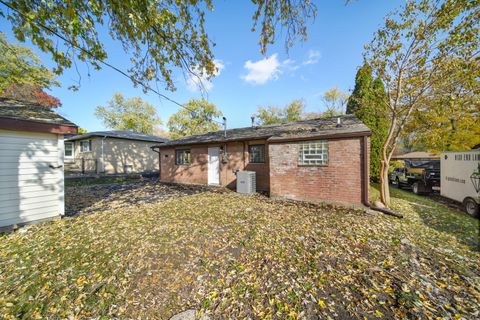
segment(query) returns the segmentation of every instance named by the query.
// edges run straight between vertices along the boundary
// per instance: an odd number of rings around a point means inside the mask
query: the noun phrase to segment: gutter
[[[314,134],[305,136],[289,137],[271,137],[267,139],[268,142],[273,143],[280,143],[294,141],[299,141],[315,139],[335,139],[350,138],[367,137],[371,135],[371,131],[369,130],[367,131],[350,132],[336,133]]]
[[[403,218],[403,215],[394,212],[385,208],[380,208],[373,205],[369,202],[369,192],[368,194],[369,186],[369,176],[368,171],[369,173],[368,150],[368,136],[364,135],[362,139],[362,151],[363,155],[362,160],[362,176],[361,180],[362,184],[362,201],[364,205],[372,210],[376,211],[392,216],[399,218]]]
[[[265,140],[271,143],[277,143],[293,141],[300,141],[310,139],[329,139],[354,138],[371,135],[371,131],[369,129],[368,131],[350,132],[323,134],[319,134],[300,137],[274,137],[271,135],[258,136],[245,138],[246,137],[238,138],[234,138],[217,140],[207,141],[199,141],[183,143],[169,143],[167,142],[153,147],[160,148],[174,148],[180,146],[206,145],[227,143],[232,142],[246,141],[255,140]]]

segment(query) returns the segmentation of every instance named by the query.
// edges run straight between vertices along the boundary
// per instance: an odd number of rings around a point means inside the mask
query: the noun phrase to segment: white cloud
[[[303,66],[317,64],[321,57],[320,51],[314,50],[309,50],[306,58],[303,62],[299,63],[292,59],[286,59],[282,61],[278,59],[278,54],[276,53],[270,56],[254,62],[250,60],[245,62],[244,67],[247,71],[246,75],[240,77],[245,81],[257,85],[262,85],[272,80],[277,80],[281,74],[285,72],[293,74]]]
[[[196,75],[188,74],[188,78],[186,80],[187,87],[190,91],[195,92],[202,91],[202,90],[206,92],[210,91],[213,87],[213,83],[209,80],[207,78],[205,70],[199,71],[198,67],[194,71]],[[215,77],[220,75],[220,74],[225,67],[221,60],[214,60],[214,63],[217,69],[213,76]]]
[[[264,84],[269,81],[278,79],[279,74],[281,74],[281,64],[276,56],[279,56],[275,53],[269,57],[253,62],[249,60],[245,62],[244,67],[248,71],[246,75],[240,77],[247,82],[258,85]]]
[[[321,57],[321,55],[320,51],[314,50],[310,50],[309,49],[307,58],[303,63],[303,65],[307,65],[319,63],[318,62]]]
[[[289,70],[290,71],[295,71],[301,67],[297,64],[296,65],[296,61],[291,59],[287,59],[282,62],[282,66]]]

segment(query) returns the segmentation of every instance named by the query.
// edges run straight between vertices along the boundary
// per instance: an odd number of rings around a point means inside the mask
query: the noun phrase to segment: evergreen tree
[[[387,108],[384,102],[385,94],[385,89],[382,82],[378,79],[374,79],[372,75],[372,70],[368,64],[364,64],[357,72],[356,76],[355,87],[351,96],[349,97],[347,105],[347,114],[354,114],[360,119],[371,129],[372,133],[370,140],[370,176],[373,181],[378,181],[379,177],[382,145],[386,138],[388,131],[389,125],[387,113]]]

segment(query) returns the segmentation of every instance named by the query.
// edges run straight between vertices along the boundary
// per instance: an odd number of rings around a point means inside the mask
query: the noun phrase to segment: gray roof
[[[20,101],[7,98],[0,98],[0,118],[25,121],[31,121],[50,124],[76,127],[76,125],[58,114],[50,108],[42,106],[38,104]]]
[[[355,134],[370,134],[370,129],[357,118],[352,115],[345,115],[340,117],[322,118],[312,119],[292,122],[284,124],[280,124],[250,127],[231,129],[226,130],[226,139],[224,130],[208,133],[200,135],[196,135],[170,141],[158,146],[161,147],[214,143],[223,142],[262,139],[267,139],[270,141],[291,140],[300,140],[328,136]],[[341,126],[337,126],[337,119],[341,118]]]
[[[168,139],[163,138],[156,136],[125,130],[113,130],[111,131],[102,131],[90,132],[85,134],[73,136],[65,140],[72,141],[90,138],[91,137],[107,137],[123,139],[144,141],[162,143],[169,141]]]

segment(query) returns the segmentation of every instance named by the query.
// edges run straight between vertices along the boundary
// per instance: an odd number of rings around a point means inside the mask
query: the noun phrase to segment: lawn
[[[114,210],[103,209],[91,214],[30,227],[0,238],[0,318],[150,318],[167,319],[174,314],[190,308],[199,310],[213,318],[291,318],[340,318],[478,318],[480,301],[480,258],[478,238],[478,220],[427,199],[397,189],[393,193],[393,208],[406,217],[401,219],[379,214],[375,215],[359,210],[269,200],[263,196],[248,197],[229,192],[210,191],[181,195],[157,202],[116,206]]]

